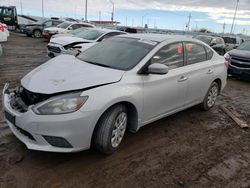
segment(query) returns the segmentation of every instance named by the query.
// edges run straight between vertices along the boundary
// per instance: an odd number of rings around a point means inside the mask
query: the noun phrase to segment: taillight
[[[224,63],[224,64],[228,70],[229,64],[229,63],[226,59]]]

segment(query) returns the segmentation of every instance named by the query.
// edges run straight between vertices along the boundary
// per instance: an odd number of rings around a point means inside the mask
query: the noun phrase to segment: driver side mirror
[[[162,74],[167,74],[169,70],[168,66],[167,66],[163,64],[158,63],[154,63],[150,65],[149,65],[147,73],[152,74],[160,74],[164,75]]]
[[[71,27],[69,27],[68,30],[70,30],[70,31],[74,29]]]

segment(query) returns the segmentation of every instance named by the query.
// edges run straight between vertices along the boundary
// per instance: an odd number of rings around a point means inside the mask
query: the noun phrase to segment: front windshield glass
[[[205,43],[209,45],[211,43],[212,39],[211,37],[203,36],[197,36],[196,39],[198,39]]]
[[[73,35],[76,35],[87,30],[88,29],[82,27],[71,31],[69,32]]]
[[[70,23],[64,22],[60,24],[56,27],[66,29],[69,25],[70,27]]]
[[[121,70],[130,70],[140,62],[158,43],[153,41],[147,40],[142,40],[130,38],[115,37],[108,40],[103,41],[92,47],[80,54],[77,58],[83,61],[101,66],[108,67]]]
[[[90,30],[86,30],[75,35],[77,37],[82,38],[88,40],[96,40],[102,35],[106,32],[98,30],[96,30],[88,29]]]
[[[250,51],[250,41],[246,42],[245,42],[240,45],[237,49],[238,50],[243,50]]]

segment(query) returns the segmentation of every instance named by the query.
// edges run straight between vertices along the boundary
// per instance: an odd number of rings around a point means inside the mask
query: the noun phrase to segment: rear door
[[[166,64],[169,68],[169,72],[164,75],[149,74],[143,76],[144,86],[144,99],[143,118],[143,122],[146,123],[150,122],[172,112],[176,111],[184,106],[187,89],[187,82],[186,71],[184,66],[184,58],[183,47],[182,42],[178,43],[168,44],[157,52],[152,58],[150,62],[151,64],[156,63]]]
[[[213,80],[214,74],[213,61],[212,63],[211,59],[213,55],[213,51],[209,48],[198,43],[189,42],[185,42],[187,43],[184,43],[185,47],[186,63],[188,82],[187,94],[186,99],[186,106],[191,106],[197,104],[203,100]]]

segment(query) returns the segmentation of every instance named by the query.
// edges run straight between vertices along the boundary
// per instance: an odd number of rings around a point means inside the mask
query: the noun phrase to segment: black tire
[[[219,94],[219,85],[215,82],[213,82],[210,87],[202,103],[201,104],[201,109],[205,111],[207,111],[211,109],[215,104],[217,97]]]
[[[33,37],[36,38],[41,38],[42,36],[42,32],[39,30],[34,30],[33,33]]]
[[[111,154],[117,149],[121,142],[124,136],[126,130],[128,117],[127,114],[127,110],[125,106],[123,105],[116,105],[104,113],[98,122],[97,126],[94,133],[93,142],[95,149],[103,153],[107,154]],[[122,136],[119,144],[115,147],[111,139],[114,138],[113,135],[115,129],[118,130],[116,123],[121,116],[125,116],[123,115],[126,114],[126,121],[123,132],[124,130],[123,136]]]

